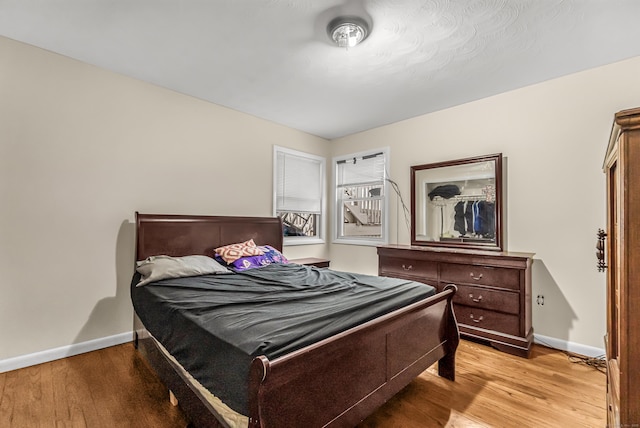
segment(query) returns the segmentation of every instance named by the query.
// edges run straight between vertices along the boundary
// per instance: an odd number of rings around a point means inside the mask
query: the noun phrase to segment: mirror
[[[412,245],[425,246],[440,246],[503,251],[502,235],[502,154],[497,154],[415,166],[411,166],[411,208],[412,212],[411,233]]]

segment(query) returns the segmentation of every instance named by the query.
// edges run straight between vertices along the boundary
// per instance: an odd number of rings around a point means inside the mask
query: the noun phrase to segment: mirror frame
[[[499,251],[503,251],[503,172],[502,153],[460,159],[419,165],[411,166],[411,245],[418,246],[448,247],[470,249]],[[488,242],[460,241],[436,241],[418,240],[416,235],[417,205],[417,193],[416,195],[417,176],[422,171],[433,169],[456,166],[471,165],[477,163],[484,163],[486,162],[494,162],[495,198],[495,235],[493,240]],[[460,181],[465,180],[462,176]]]

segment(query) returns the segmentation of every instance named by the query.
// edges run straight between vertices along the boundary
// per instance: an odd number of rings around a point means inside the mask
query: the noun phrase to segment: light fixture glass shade
[[[368,34],[368,25],[361,19],[353,17],[340,17],[331,21],[327,29],[330,36],[335,43],[340,47],[347,48],[355,46],[365,39]]]

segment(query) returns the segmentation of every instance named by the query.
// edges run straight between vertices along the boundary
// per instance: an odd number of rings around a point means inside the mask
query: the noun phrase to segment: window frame
[[[376,246],[388,244],[389,240],[389,192],[390,188],[388,180],[388,168],[390,164],[390,149],[387,147],[375,149],[332,157],[332,172],[333,204],[331,212],[332,236],[332,243],[339,244],[370,246]],[[338,186],[344,183],[338,183],[338,163],[346,160],[366,158],[379,153],[383,154],[384,160],[384,166],[383,175],[381,179],[383,189],[382,193],[383,195],[381,211],[381,234],[380,238],[364,237],[364,238],[340,236],[343,219],[340,207],[340,192]]]
[[[273,156],[273,216],[278,216],[277,204],[278,192],[278,182],[280,169],[278,166],[278,154],[282,153],[305,158],[308,160],[317,161],[320,169],[320,182],[321,190],[320,213],[317,214],[316,229],[316,236],[283,236],[283,246],[289,246],[304,245],[321,244],[325,243],[326,202],[326,158],[324,157],[280,146],[274,145]]]

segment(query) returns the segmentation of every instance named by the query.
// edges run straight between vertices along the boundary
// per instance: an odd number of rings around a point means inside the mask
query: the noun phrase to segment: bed
[[[134,302],[135,345],[141,355],[158,375],[195,427],[286,427],[355,426],[434,363],[438,362],[438,374],[453,381],[455,377],[455,356],[459,335],[451,303],[456,287],[450,287],[439,293],[423,294],[428,286],[417,283],[399,284],[397,279],[352,274],[290,263],[286,265],[275,264],[242,273],[171,279],[138,287],[139,275],[134,274],[131,289]],[[325,317],[309,318],[299,324],[309,324],[311,330],[301,336],[304,340],[290,340],[290,331],[256,342],[261,345],[243,353],[225,345],[232,340],[214,338],[209,345],[200,325],[186,333],[185,325],[199,318],[208,320],[218,317],[202,313],[203,299],[217,304],[220,296],[196,298],[206,288],[208,293],[230,288],[245,291],[251,287],[247,280],[274,287],[300,288],[296,282],[308,284],[315,279],[322,288],[333,287],[345,280],[374,286],[389,294],[371,304],[359,304],[354,298],[347,304],[364,308],[365,314],[354,311],[347,317],[319,324]],[[282,225],[278,217],[248,217],[136,214],[136,262],[158,255],[177,257],[196,255],[214,256],[214,250],[221,246],[250,240],[260,245],[269,245],[277,251],[282,251]],[[171,304],[181,306],[183,289],[199,306],[196,310],[199,316],[188,314],[181,320],[173,318],[176,308],[162,309],[162,316],[148,301],[167,299]],[[223,384],[240,383],[241,405],[228,406],[224,392],[211,390],[208,381],[215,383],[219,378]],[[387,309],[381,315],[372,315],[371,310],[388,304],[394,298],[399,308]],[[232,306],[235,318],[228,324],[235,325],[245,301],[235,300]],[[266,307],[252,297],[248,303],[259,305],[247,310],[252,317]],[[400,293],[387,291],[400,286],[409,287],[412,300]],[[272,315],[266,314],[264,319],[251,321],[262,330]],[[231,365],[246,370],[240,377],[229,375]],[[286,313],[314,312],[301,310],[307,303]],[[312,294],[310,287],[301,292]],[[198,285],[186,281],[199,280]],[[323,336],[319,331],[331,331]],[[279,306],[278,313],[286,312]]]

